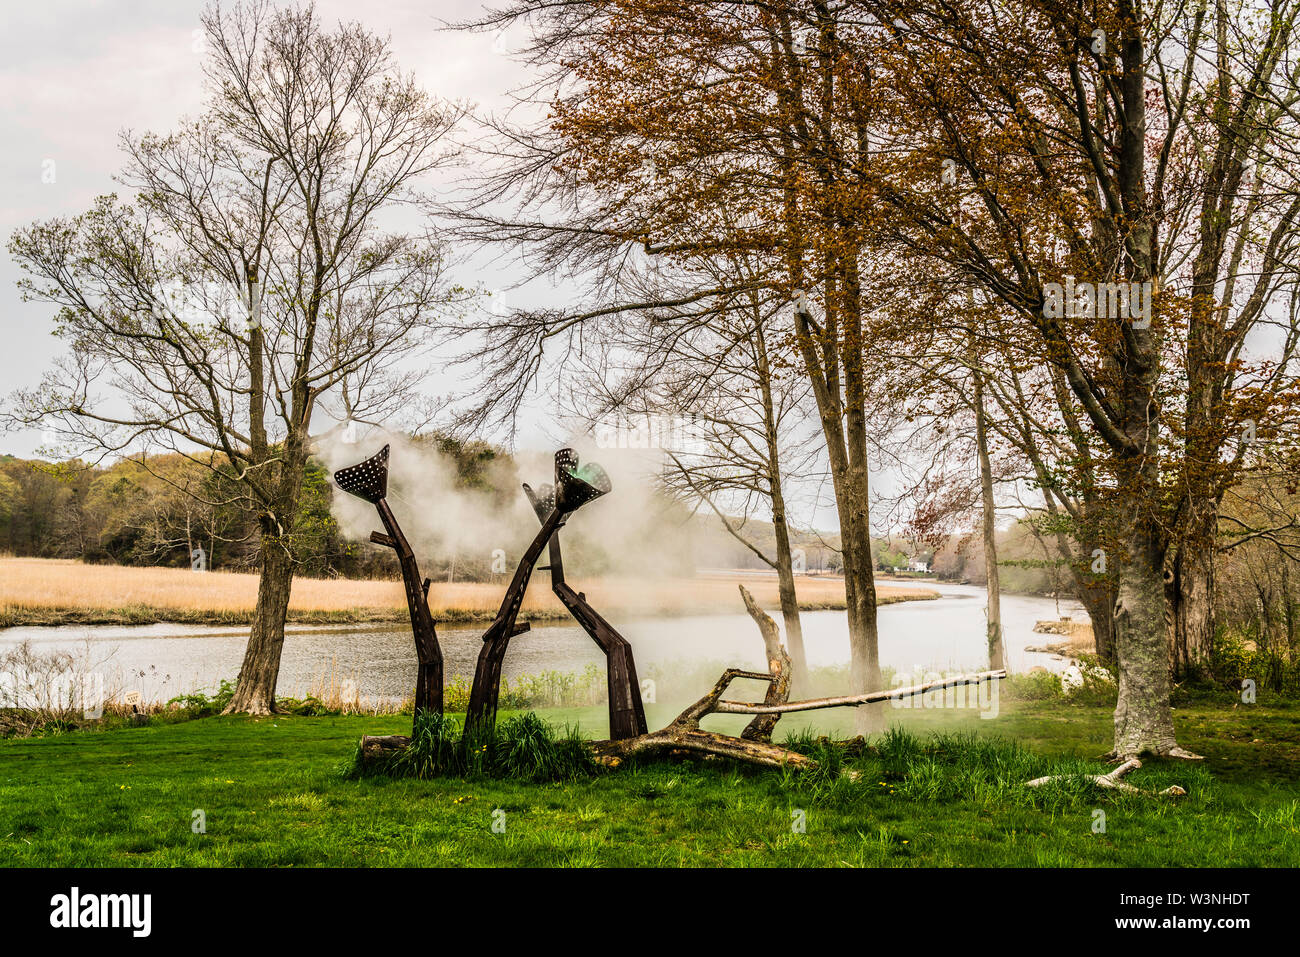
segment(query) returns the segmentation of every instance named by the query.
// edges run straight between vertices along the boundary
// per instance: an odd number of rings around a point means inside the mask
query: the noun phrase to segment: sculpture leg
[[[628,738],[647,733],[647,725],[631,645],[585,601],[585,597],[562,580],[553,583],[553,590],[573,616],[603,651],[607,659],[608,706],[611,741]],[[552,574],[556,571],[556,549],[552,549]]]
[[[473,727],[494,727],[498,708],[499,688],[503,661],[508,646],[509,636],[498,636],[485,638],[479,654],[466,717],[466,728],[467,732]]]
[[[418,663],[417,678],[414,701],[414,714],[416,718],[427,712],[442,714],[443,708],[443,661],[433,619],[427,605],[428,579],[421,583],[418,566],[413,552],[386,500],[381,498],[375,505],[388,534],[372,533],[372,541],[393,548],[397,555],[402,572]]]
[[[648,733],[647,725],[634,661],[630,645],[618,635],[618,645],[608,651],[608,681],[610,736],[612,740],[629,738]]]
[[[370,538],[373,543],[394,549],[397,556],[403,579],[417,655],[418,667],[414,701],[414,716],[417,721],[422,714],[432,712],[441,714],[443,709],[443,661],[434,623],[426,601],[430,580],[421,581],[418,565],[413,551],[387,501],[389,446],[385,445],[377,454],[357,465],[338,470],[334,476],[340,489],[375,505],[386,532],[372,532]]]
[[[472,727],[491,727],[495,724],[502,664],[510,639],[515,635],[528,630],[528,624],[516,625],[517,615],[535,564],[556,529],[563,524],[563,517],[557,509],[546,519],[518,565],[513,579],[505,595],[497,617],[483,635],[483,645],[479,655],[466,718],[466,732]]]
[[[443,664],[440,656],[436,661],[429,662],[421,661],[418,666],[415,694],[415,717],[425,713],[443,714]]]

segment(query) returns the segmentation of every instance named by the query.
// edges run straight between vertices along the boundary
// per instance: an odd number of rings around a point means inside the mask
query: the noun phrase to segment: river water
[[[21,641],[30,641],[35,651],[67,651],[78,655],[79,667],[104,672],[107,687],[140,691],[146,700],[162,700],[197,689],[213,690],[220,679],[237,676],[247,638],[247,627],[160,624],[143,626],[72,626],[0,629],[0,652]],[[285,637],[279,693],[300,698],[324,682],[329,686],[351,680],[364,698],[402,697],[409,694],[415,671],[415,656],[409,625],[290,626]],[[985,590],[974,586],[920,582],[917,586],[940,591],[941,599],[890,604],[879,609],[880,659],[882,666],[909,675],[917,671],[981,670],[987,666],[985,639]],[[632,645],[642,677],[658,666],[669,671],[705,662],[766,670],[757,627],[745,613],[706,616],[612,620]],[[503,667],[507,678],[546,671],[577,671],[604,660],[593,642],[575,623],[540,623],[513,639]],[[1067,615],[1084,622],[1088,617],[1079,602],[1004,594],[1002,609],[1009,670],[1022,671],[1036,665],[1059,671],[1066,663],[1047,654],[1024,651],[1026,645],[1041,645],[1056,639],[1032,632],[1035,622]],[[850,659],[844,612],[820,611],[801,615],[809,666],[842,665]],[[443,627],[438,629],[447,675],[471,676],[481,643],[481,627]]]

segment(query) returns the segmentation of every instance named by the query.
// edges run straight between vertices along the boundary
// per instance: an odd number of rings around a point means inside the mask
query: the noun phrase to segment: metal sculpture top
[[[632,648],[625,638],[588,603],[584,594],[575,590],[565,581],[559,534],[558,524],[549,538],[550,570],[553,591],[579,623],[606,655],[610,737],[616,741],[646,733],[647,728]],[[561,490],[560,497],[574,508],[611,490],[612,485],[604,469],[594,463],[578,468],[578,457],[572,449],[562,449],[556,455],[556,482]],[[539,520],[546,526],[553,515],[560,516],[555,487],[544,483],[536,492],[526,483],[523,488]]]
[[[579,457],[574,450],[566,448],[558,451],[555,456],[555,485],[543,483],[535,490],[524,482],[523,488],[540,521],[544,522],[555,508],[566,514],[611,491],[612,483],[606,471],[597,463],[590,463],[578,468]]]
[[[339,488],[372,504],[376,504],[386,497],[390,446],[386,444],[378,453],[357,465],[337,470],[333,475]]]

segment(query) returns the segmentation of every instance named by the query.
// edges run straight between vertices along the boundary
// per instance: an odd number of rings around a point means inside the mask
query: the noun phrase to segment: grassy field
[[[257,589],[257,575],[219,572],[196,573],[186,569],[87,565],[75,561],[0,557],[0,627],[23,625],[82,624],[141,624],[165,621],[188,623],[243,624],[250,620]],[[590,600],[607,615],[677,615],[743,611],[735,584],[742,580],[762,605],[777,604],[777,581],[768,578],[630,579],[614,578],[581,583]],[[289,620],[301,623],[401,621],[408,617],[400,581],[296,579],[293,584]],[[479,621],[494,618],[506,583],[432,583],[428,599],[435,619],[442,621]],[[801,577],[797,583],[798,598],[806,610],[845,608],[843,580]],[[569,616],[543,575],[536,577],[525,598],[521,617],[526,620],[560,619]],[[925,588],[881,586],[878,590],[879,603],[939,597]]]
[[[1300,725],[1295,708],[1192,705],[1176,711],[1180,742],[1207,757],[1205,764],[1151,762],[1125,779],[1147,790],[1180,783],[1189,793],[1178,799],[1103,793],[1080,781],[1028,790],[1022,781],[1038,774],[1105,770],[1092,759],[1110,746],[1110,710],[1055,702],[1004,702],[997,720],[981,720],[969,712],[896,712],[909,733],[872,741],[878,748],[848,762],[858,778],[739,769],[717,762],[663,763],[630,767],[552,785],[494,780],[346,780],[341,774],[361,734],[408,731],[409,717],[210,718],[144,727],[0,742],[0,857],[6,865],[271,866],[603,865],[994,866],[1294,866],[1300,859]],[[848,716],[822,714],[785,719],[786,734],[808,728],[842,733]],[[552,722],[598,724],[599,708],[543,713]],[[650,706],[651,727],[664,724],[676,709]],[[504,811],[504,834],[491,829],[496,810]],[[195,833],[196,810],[202,812],[206,833]],[[714,716],[707,727],[738,719]]]

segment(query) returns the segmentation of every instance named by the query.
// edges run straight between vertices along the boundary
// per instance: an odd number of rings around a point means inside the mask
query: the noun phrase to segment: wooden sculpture
[[[355,466],[335,471],[334,478],[340,489],[375,505],[387,533],[371,532],[370,539],[373,543],[393,548],[397,555],[403,578],[417,655],[418,667],[415,695],[415,718],[426,712],[443,713],[443,660],[427,598],[430,579],[421,580],[415,556],[386,500],[388,474],[389,446],[385,445],[376,455]]]
[[[502,664],[510,638],[529,629],[529,624],[517,625],[516,619],[533,570],[543,550],[574,510],[608,492],[611,486],[607,475],[599,466],[589,465],[580,472],[577,468],[578,456],[572,449],[562,449],[555,455],[555,486],[545,486],[544,494],[536,496],[524,486],[542,522],[541,528],[524,553],[494,621],[484,633],[467,711],[466,726],[492,726],[496,717]]]
[[[600,615],[587,602],[584,594],[575,590],[565,582],[558,528],[549,538],[549,568],[553,590],[572,615],[606,655],[610,738],[616,741],[647,733],[647,726],[633,654],[630,644]],[[544,523],[555,508],[556,493],[553,486],[544,485],[536,492],[525,483],[524,489],[540,521]],[[576,453],[566,449],[557,454],[556,465],[557,477],[561,471],[577,471]],[[603,470],[596,475],[599,466],[589,464],[586,468],[599,483]],[[607,491],[609,483],[606,475],[602,481]]]
[[[530,628],[516,621],[529,580],[543,549],[549,547],[553,591],[608,657],[610,740],[590,742],[594,757],[612,768],[637,755],[699,753],[728,757],[761,765],[798,767],[815,765],[811,758],[771,742],[773,727],[783,713],[899,700],[943,688],[1000,680],[1007,674],[1002,670],[957,676],[907,688],[789,703],[790,661],[781,645],[777,626],[741,585],[740,595],[763,635],[769,668],[767,672],[727,669],[710,692],[662,730],[648,733],[632,651],[626,640],[565,581],[558,532],[572,511],[610,491],[609,477],[595,463],[579,468],[577,453],[564,448],[555,455],[555,484],[534,489],[523,487],[542,525],[520,562],[495,619],[484,633],[468,708],[465,731],[492,727],[496,718],[502,664],[510,639]],[[443,710],[443,661],[427,601],[429,579],[421,581],[415,556],[386,501],[389,449],[386,444],[376,455],[355,466],[334,472],[339,488],[375,505],[386,532],[371,532],[371,542],[395,549],[402,571],[419,664],[415,702],[415,716]],[[361,761],[369,762],[408,747],[411,738],[401,735],[363,736]],[[765,680],[769,688],[762,704],[722,700],[722,696],[737,677]],[[700,720],[710,714],[746,714],[755,718],[739,737],[701,730]]]

